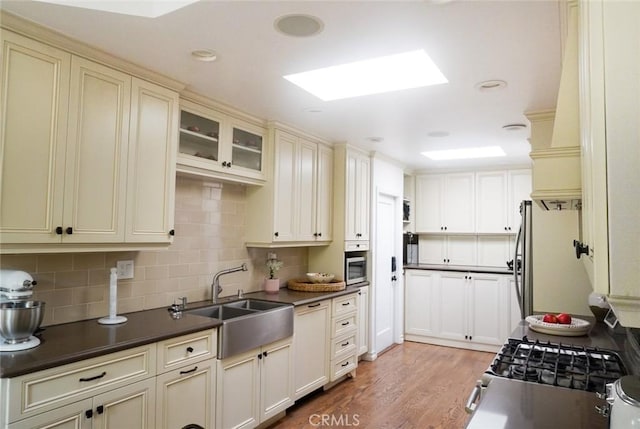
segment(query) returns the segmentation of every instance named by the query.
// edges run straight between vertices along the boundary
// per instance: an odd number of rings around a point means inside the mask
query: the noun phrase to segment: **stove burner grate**
[[[505,344],[497,355],[488,372],[493,375],[525,381],[595,392],[604,392],[606,384],[614,381],[627,373],[619,356],[614,352],[588,347],[571,346],[549,342],[529,341],[525,336],[522,340],[510,339]]]

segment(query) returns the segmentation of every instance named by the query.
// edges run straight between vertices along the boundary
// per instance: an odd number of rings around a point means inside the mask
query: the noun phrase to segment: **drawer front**
[[[369,242],[367,241],[345,241],[345,251],[364,251],[369,250]]]
[[[333,317],[338,317],[351,312],[355,312],[357,309],[357,294],[352,294],[333,299]]]
[[[330,381],[334,381],[344,375],[353,370],[357,368],[357,357],[355,353],[346,357],[340,360],[332,360],[332,369]]]
[[[332,341],[331,353],[332,359],[336,359],[346,355],[356,353],[357,342],[356,333],[348,335]]]
[[[357,329],[357,316],[354,312],[353,314],[338,318],[333,318],[332,338],[336,338],[350,333],[354,333]]]
[[[155,344],[149,345],[119,352],[18,377],[9,379],[10,402],[9,413],[11,421],[61,406],[119,387],[154,376],[156,372],[156,351]]]
[[[182,366],[198,362],[207,359],[215,358],[217,350],[217,329],[204,331],[169,339],[158,343],[158,349],[157,370],[158,374],[166,372]]]

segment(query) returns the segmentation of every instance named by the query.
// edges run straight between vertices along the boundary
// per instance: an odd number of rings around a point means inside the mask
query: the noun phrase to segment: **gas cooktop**
[[[628,373],[619,355],[615,352],[594,347],[575,346],[549,342],[529,341],[526,336],[522,339],[516,339],[510,338],[503,346],[486,373],[487,375],[507,378],[593,392],[605,393],[605,384],[613,382]]]

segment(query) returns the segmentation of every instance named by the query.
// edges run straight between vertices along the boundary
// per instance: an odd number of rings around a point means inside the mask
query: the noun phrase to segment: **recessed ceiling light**
[[[214,51],[206,49],[199,49],[191,52],[191,54],[196,60],[206,62],[211,62],[216,60],[217,59],[217,55]]]
[[[481,82],[480,82],[475,85],[476,86],[474,87],[480,91],[492,91],[501,89],[505,88],[507,85],[506,81],[500,80],[489,80]]]
[[[288,80],[321,99],[327,101],[413,88],[449,82],[423,49],[409,52],[381,57],[294,74],[283,76]]]
[[[298,14],[292,14],[288,15],[285,15],[278,18],[274,21],[274,28],[285,35],[296,37],[309,37],[320,33],[324,27],[324,23],[318,18],[310,15]]]
[[[307,107],[309,108],[304,108],[303,111],[307,113],[322,113],[323,110],[321,108],[317,107]]]
[[[526,125],[521,123],[512,123],[514,124],[509,124],[505,125],[502,127],[504,130],[511,131],[515,131],[523,129],[527,128],[526,127]]]
[[[373,137],[368,137],[367,140],[374,143],[379,143],[384,141],[384,138],[379,136],[371,136]]]
[[[487,147],[467,148],[457,149],[421,152],[422,155],[433,160],[447,160],[470,159],[506,156],[504,152],[499,146],[491,146]]]
[[[75,0],[39,0],[44,2],[69,6],[103,11],[121,14],[154,18],[167,14],[199,0],[183,0],[161,1],[97,1]]]
[[[449,136],[450,134],[449,132],[445,131],[433,131],[426,134],[430,137],[440,138]]]

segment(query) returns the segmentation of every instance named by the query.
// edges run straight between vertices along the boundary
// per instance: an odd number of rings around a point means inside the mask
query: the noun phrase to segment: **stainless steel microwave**
[[[366,257],[362,256],[356,256],[352,257],[345,257],[345,281],[347,285],[359,283],[367,281],[367,264]]]

